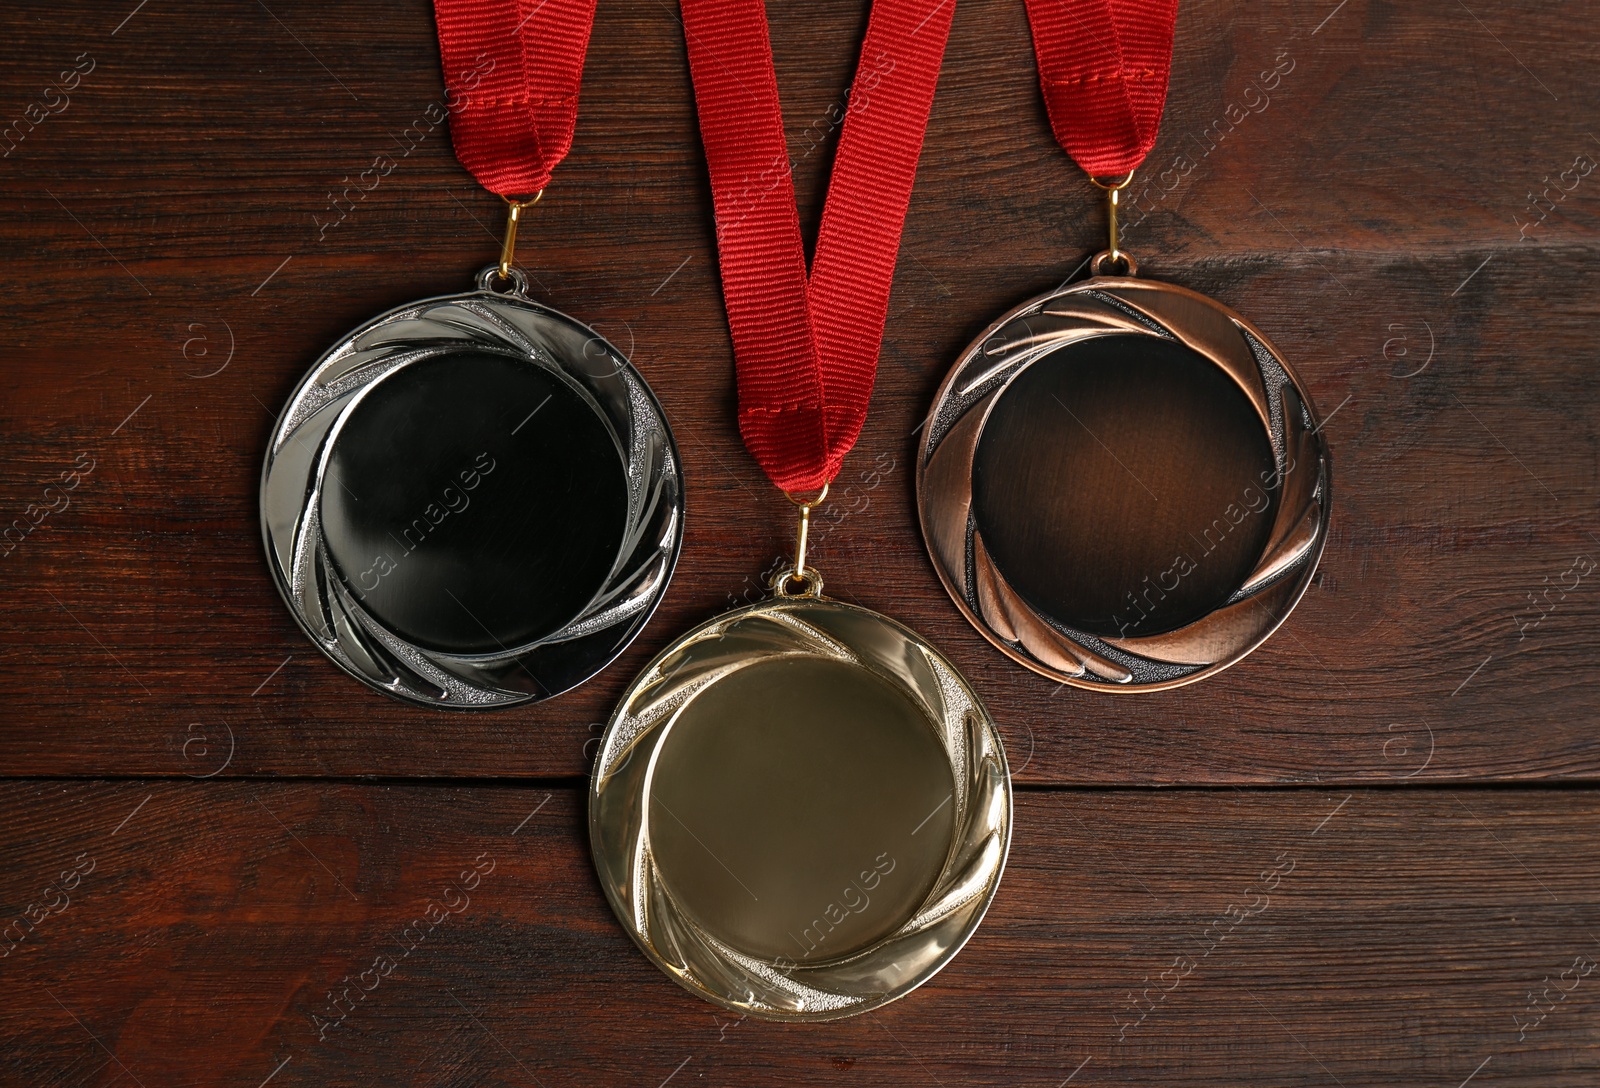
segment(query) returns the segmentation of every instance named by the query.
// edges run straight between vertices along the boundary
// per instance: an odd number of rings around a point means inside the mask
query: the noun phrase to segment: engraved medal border
[[[964,615],[988,640],[1013,660],[1053,680],[1092,690],[1153,691],[1181,686],[1214,674],[1242,659],[1274,632],[1306,591],[1327,540],[1331,463],[1309,395],[1300,379],[1262,332],[1240,315],[1199,293],[1175,285],[1130,277],[1098,276],[1032,300],[1003,316],[969,346],[940,388],[924,429],[917,470],[918,515],[936,573]],[[986,549],[971,512],[973,459],[992,408],[1012,380],[1029,366],[1063,346],[1097,336],[1130,334],[1163,338],[1186,345],[1224,371],[1244,391],[1271,440],[1280,500],[1269,538],[1252,572],[1219,609],[1177,630],[1140,637],[1100,637],[1069,627],[1039,612],[1008,584]]]
[[[641,376],[615,347],[588,327],[528,297],[525,275],[513,268],[511,291],[490,290],[494,267],[479,274],[476,291],[421,300],[391,310],[358,327],[327,351],[296,388],[275,426],[262,473],[260,503],[263,538],[274,581],[301,628],[322,652],[353,677],[404,702],[453,709],[495,709],[558,695],[592,676],[620,654],[649,618],[665,592],[682,543],[683,501],[678,455],[662,409]],[[320,497],[332,438],[366,391],[411,363],[464,350],[497,355],[538,365],[573,389],[611,429],[625,458],[628,506],[622,547],[603,587],[572,622],[536,642],[482,655],[456,655],[419,647],[398,636],[365,610],[340,579],[324,541],[320,523]]]
[[[690,992],[730,1010],[773,1021],[823,1021],[864,1013],[902,997],[937,973],[971,937],[996,894],[1010,845],[1012,802],[1009,775],[999,735],[985,708],[955,668],[914,632],[877,613],[822,596],[773,598],[715,618],[682,637],[654,660],[626,692],[602,739],[590,791],[590,835],[595,867],[616,915],[648,958]],[[912,918],[898,930],[864,949],[832,960],[804,964],[758,958],[736,951],[684,915],[655,865],[651,847],[648,798],[658,755],[681,709],[708,686],[751,664],[781,656],[808,656],[853,663],[888,681],[934,722],[950,761],[955,805],[950,848],[938,880]]]

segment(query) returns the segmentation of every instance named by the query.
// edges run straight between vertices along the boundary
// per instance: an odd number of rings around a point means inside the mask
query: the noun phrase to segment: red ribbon
[[[850,93],[811,272],[807,273],[763,0],[681,0],[687,50],[713,195],[725,302],[735,350],[741,433],[750,452],[775,484],[786,491],[811,491],[832,480],[862,429],[874,380],[899,242],[956,0],[875,0]]]
[[[553,169],[570,150],[576,120],[578,95],[596,0],[434,0],[447,97],[459,96],[450,104],[452,140],[458,159],[486,189],[503,196],[531,196],[547,186]]]
[[[1043,92],[1055,137],[1064,149],[1091,177],[1106,179],[1128,174],[1142,162],[1155,142],[1168,88],[1178,0],[1026,0]]]

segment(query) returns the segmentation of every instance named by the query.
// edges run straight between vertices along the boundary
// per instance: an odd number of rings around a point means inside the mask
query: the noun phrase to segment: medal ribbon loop
[[[865,422],[879,354],[900,238],[956,0],[877,0],[873,3],[834,161],[811,271],[807,272],[763,0],[680,0],[690,69],[712,188],[723,291],[735,351],[741,436],[772,482],[787,492],[818,490],[834,477]]]
[[[1130,175],[1142,162],[1155,142],[1168,90],[1178,0],[1026,0],[1042,89],[1054,135],[1067,154],[1093,178],[1108,180]]]
[[[582,73],[597,0],[434,0],[453,146],[458,159],[485,188],[509,200],[518,196],[525,205],[547,186],[553,170],[569,152],[574,132]]]

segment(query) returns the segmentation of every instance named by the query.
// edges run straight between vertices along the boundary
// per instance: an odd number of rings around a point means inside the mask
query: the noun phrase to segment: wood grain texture
[[[496,254],[499,202],[475,187],[426,115],[442,93],[427,0],[13,4],[0,43],[0,529],[68,498],[0,556],[0,1085],[1056,1085],[1592,1085],[1600,1074],[1600,796],[1598,580],[1600,177],[1573,168],[1597,160],[1594,32],[1581,5],[1184,0],[1163,135],[1131,200],[1127,242],[1147,272],[1213,295],[1265,328],[1310,385],[1334,453],[1335,505],[1328,551],[1308,596],[1273,641],[1223,676],[1168,694],[1122,698],[1063,690],[1008,663],[965,625],[939,587],[914,526],[911,462],[916,427],[949,362],[995,315],[1073,276],[1103,232],[1094,196],[1049,137],[1019,2],[961,0],[905,235],[872,416],[813,540],[831,592],[904,620],[951,654],[999,718],[1019,789],[1012,856],[994,908],[970,946],[924,989],[874,1015],[792,1028],[721,1016],[652,969],[614,921],[588,864],[582,784],[610,706],[644,661],[682,630],[747,597],[789,543],[790,513],[739,445],[706,182],[673,0],[600,5],[574,151],[523,236],[538,294],[628,349],[670,413],[685,463],[689,514],[683,561],[661,612],[626,656],[588,686],[540,707],[466,716],[402,708],[349,681],[301,638],[271,586],[262,557],[255,494],[267,433],[288,392],[326,344],[374,314],[414,298],[460,290]],[[864,4],[769,5],[802,218],[812,238]],[[398,166],[341,217],[333,200],[382,154]]]
[[[964,952],[922,989],[875,1014],[828,1025],[775,1025],[728,1016],[682,991],[647,963],[616,924],[591,873],[583,832],[583,792],[570,789],[125,781],[120,783],[11,782],[0,788],[0,822],[11,830],[0,875],[0,918],[51,900],[62,869],[89,869],[62,905],[0,961],[0,1084],[258,1085],[277,1068],[273,1085],[652,1085],[664,1082],[742,1085],[1039,1084],[1105,1084],[1459,1084],[1482,1062],[1485,1085],[1589,1086],[1600,1074],[1599,855],[1593,838],[1600,802],[1591,792],[1446,789],[1021,793],[1007,878],[986,920]],[[469,892],[446,890],[475,864],[486,872]],[[429,901],[446,920],[426,926]]]
[[[1299,367],[1328,423],[1336,497],[1329,548],[1310,594],[1270,644],[1224,675],[1179,692],[1130,699],[1065,691],[1008,663],[969,629],[939,588],[914,526],[911,435],[949,361],[994,315],[1072,275],[1103,230],[1093,196],[1048,136],[1020,4],[970,0],[959,9],[902,251],[873,414],[844,475],[817,553],[832,592],[908,622],[953,656],[1000,719],[1021,781],[1035,783],[1245,783],[1595,777],[1600,592],[1573,565],[1600,558],[1595,348],[1599,175],[1570,180],[1578,156],[1595,156],[1593,46],[1573,9],[1522,2],[1475,14],[1458,4],[1185,3],[1172,98],[1127,237],[1147,272],[1207,292],[1252,317]],[[188,774],[198,733],[235,738],[228,774],[573,776],[585,773],[598,729],[628,678],[674,635],[748,594],[789,543],[789,512],[740,447],[733,423],[731,361],[679,26],[670,2],[601,6],[574,150],[525,236],[539,294],[628,348],[665,403],[685,458],[689,518],[684,557],[663,609],[629,653],[598,679],[552,704],[494,714],[454,715],[399,707],[350,682],[301,638],[267,580],[255,510],[261,455],[275,412],[322,347],[368,316],[415,297],[458,290],[493,257],[498,205],[455,164],[444,130],[419,121],[441,92],[428,5],[270,3],[229,13],[189,0],[107,10],[76,2],[22,7],[8,21],[0,99],[15,118],[82,55],[94,61],[64,109],[12,141],[0,174],[6,367],[0,373],[0,526],[23,516],[82,454],[95,465],[75,491],[0,562],[9,619],[0,635],[0,689],[14,711],[0,727],[0,769],[12,774]],[[825,120],[847,84],[860,4],[773,5],[774,35],[803,217],[813,233],[834,134]],[[341,220],[329,202],[381,153],[400,165]]]

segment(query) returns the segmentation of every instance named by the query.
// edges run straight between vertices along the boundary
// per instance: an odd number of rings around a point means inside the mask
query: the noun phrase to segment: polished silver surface
[[[682,541],[683,503],[678,456],[660,404],[621,352],[588,327],[530,299],[520,271],[508,292],[491,291],[491,268],[478,276],[478,290],[411,303],[365,323],[328,350],[293,392],[273,432],[261,480],[260,507],[268,566],[293,615],[318,648],[351,675],[397,699],[444,708],[500,708],[548,698],[579,684],[609,663],[643,627],[666,590]],[[359,436],[358,448],[339,445],[346,432]],[[460,453],[480,445],[487,451],[475,460]],[[537,403],[516,403],[508,389]]]

